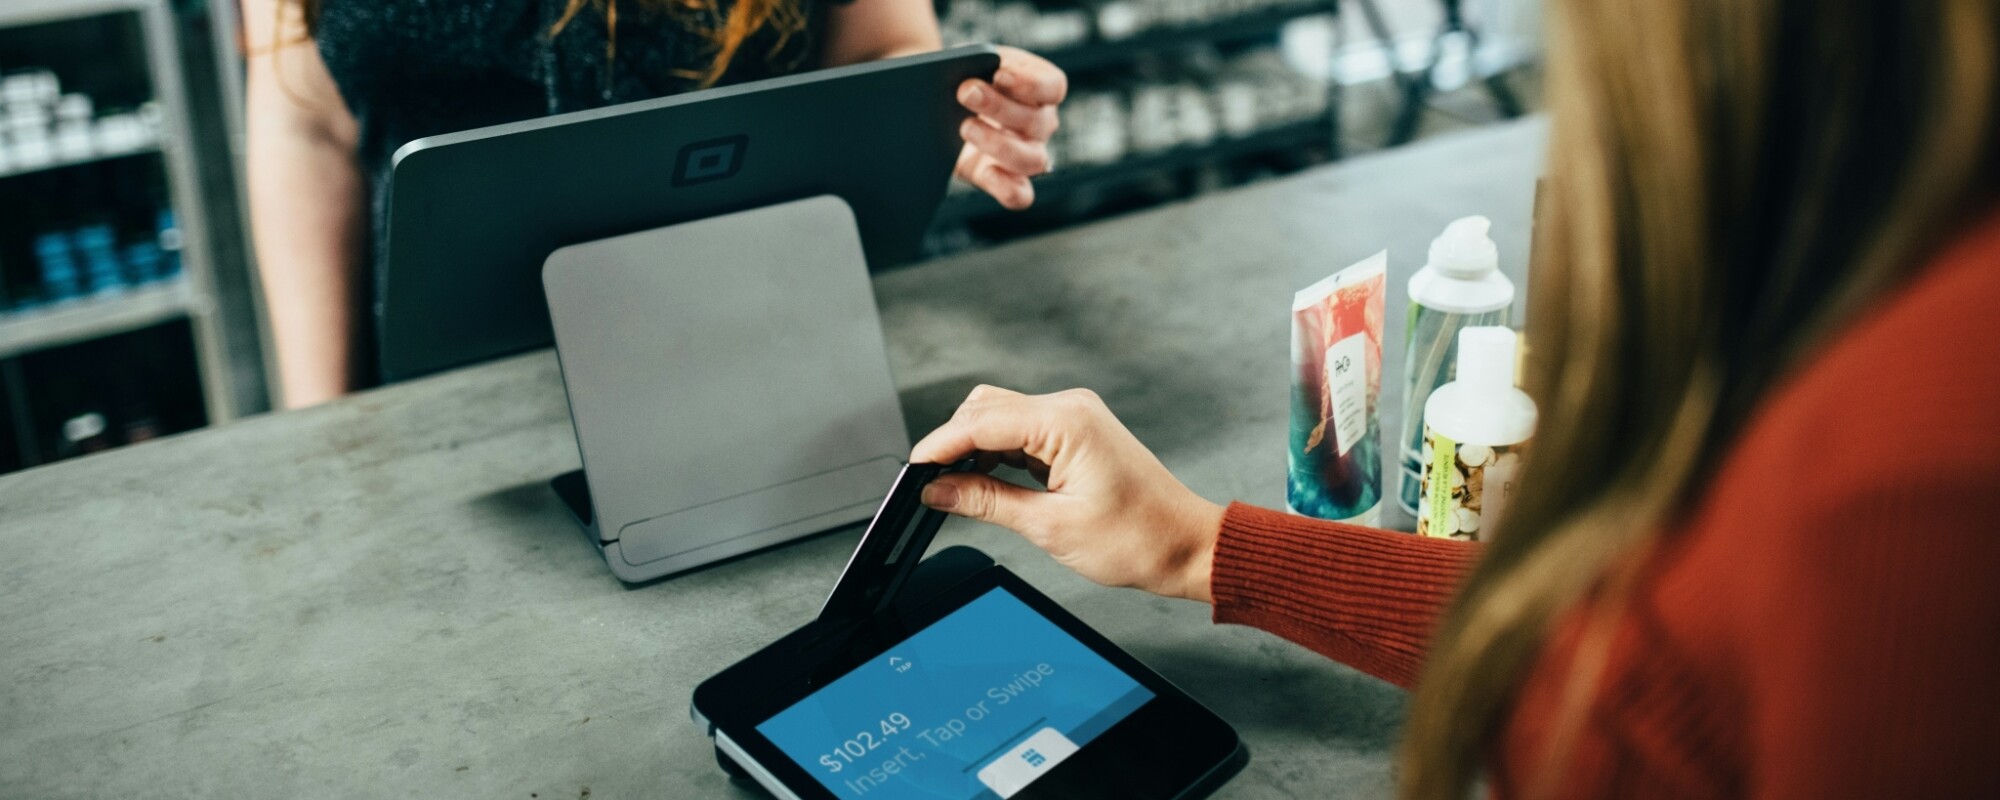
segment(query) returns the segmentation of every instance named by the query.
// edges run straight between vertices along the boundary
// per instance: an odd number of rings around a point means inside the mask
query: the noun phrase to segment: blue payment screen
[[[758,731],[838,797],[877,800],[992,800],[1010,797],[1153,698],[1154,694],[1006,591],[997,587],[756,727]]]

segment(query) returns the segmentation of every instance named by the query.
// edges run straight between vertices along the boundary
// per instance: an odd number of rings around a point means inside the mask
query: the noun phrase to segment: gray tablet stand
[[[554,251],[544,263],[543,280],[583,469],[554,479],[554,487],[601,550],[614,575],[627,582],[648,580],[868,518],[887,492],[910,448],[854,216],[844,201],[822,196],[576,245]]]

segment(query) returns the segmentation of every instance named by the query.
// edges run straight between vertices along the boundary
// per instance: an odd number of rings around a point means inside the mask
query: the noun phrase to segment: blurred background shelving
[[[1334,18],[1340,0],[1091,0],[942,0],[939,11],[947,44],[982,41],[1016,45],[1042,54],[1070,74],[1071,90],[1051,153],[1057,169],[1036,180],[1036,208],[1025,214],[1008,213],[988,196],[956,182],[933,223],[929,250],[940,254],[1043,231],[1271,172],[1287,171],[1340,157],[1338,83],[1297,69],[1280,49],[1284,30],[1300,20]]]
[[[1362,150],[1404,143],[1427,132],[1516,116],[1536,97],[1532,85],[1518,93],[1510,84],[1534,81],[1531,64],[1537,47],[1518,20],[1538,13],[1534,0],[1122,0],[940,0],[939,11],[947,43],[986,41],[1015,45],[1043,54],[1071,74],[1071,93],[1052,152],[1055,169],[1036,180],[1036,206],[1024,213],[1006,212],[998,203],[964,185],[955,183],[930,231],[928,251],[939,256],[1308,168]]]
[[[242,169],[244,56],[238,0],[0,0],[0,473],[260,413],[272,407],[263,317],[249,243]],[[946,43],[993,41],[1040,52],[1070,73],[1072,89],[1052,151],[1057,169],[1036,180],[1037,203],[1026,213],[1006,212],[986,196],[955,183],[932,225],[927,251],[942,256],[1295,171],[1437,131],[1479,124],[1512,114],[1481,87],[1521,92],[1516,105],[1534,108],[1537,0],[937,0]]]
[[[25,467],[236,418],[268,407],[256,354],[256,327],[240,314],[249,292],[239,263],[233,272],[216,256],[240,230],[213,226],[213,191],[201,170],[204,162],[228,170],[229,160],[204,154],[191,89],[208,81],[190,80],[181,53],[185,15],[165,0],[8,0],[0,5],[0,391],[5,437],[0,470]]]

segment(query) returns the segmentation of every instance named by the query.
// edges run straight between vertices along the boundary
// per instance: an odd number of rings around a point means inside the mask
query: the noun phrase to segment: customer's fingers
[[[1019,469],[1026,469],[1027,457],[1019,451],[999,452],[980,451],[973,455],[973,463],[971,471],[983,474],[990,474],[998,467],[1003,465]]]
[[[963,106],[998,126],[1015,132],[1026,139],[1037,141],[1047,141],[1059,127],[1059,116],[1055,106],[1026,104],[1004,95],[982,80],[975,78],[964,81],[957,96]]]
[[[1024,393],[989,384],[978,384],[968,392],[966,399],[961,404],[961,408],[966,404],[982,402],[1002,398],[1009,398],[1026,397]]]
[[[1032,460],[1022,451],[1015,450],[997,455],[1001,463],[1018,470],[1027,470]]]
[[[1056,498],[1045,493],[1029,489],[986,475],[966,473],[942,475],[926,486],[922,495],[923,502],[934,509],[1002,526],[1029,535],[1032,542],[1042,526],[1037,524],[1037,504]]]
[[[970,118],[961,123],[961,135],[967,143],[977,147],[985,154],[1010,171],[1023,176],[1032,176],[1047,172],[1050,162],[1046,143],[1042,141],[1031,141],[1012,131],[999,128],[978,118]]]
[[[1048,421],[1047,413],[1037,413],[1034,399],[1023,395],[1003,396],[990,394],[986,400],[975,395],[963,404],[951,419],[918,442],[909,458],[912,463],[951,463],[981,453],[1023,452],[1024,456],[1046,461],[1047,454],[1035,452],[1046,440],[1044,433]]]
[[[1039,459],[1029,456],[1022,451],[1015,450],[999,453],[980,452],[976,456],[975,471],[984,474],[991,473],[996,466],[1003,465],[1026,472],[1042,486],[1048,485],[1049,467]]]
[[[1029,105],[1057,105],[1065,99],[1068,85],[1067,76],[1060,68],[1040,56],[1018,48],[1000,46],[1001,64],[992,82],[1001,92],[1016,100]]]
[[[973,456],[973,464],[972,471],[982,474],[989,474],[1002,463],[1001,454],[989,452],[980,452]]]

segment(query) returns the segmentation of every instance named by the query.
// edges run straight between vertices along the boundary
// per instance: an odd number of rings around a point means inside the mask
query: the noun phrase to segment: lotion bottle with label
[[[1498,269],[1497,248],[1488,235],[1490,221],[1481,215],[1454,220],[1430,245],[1427,264],[1410,279],[1408,286],[1410,301],[1406,341],[1402,426],[1398,443],[1401,465],[1397,499],[1406,512],[1420,517],[1418,506],[1421,482],[1424,411],[1431,392],[1452,380],[1458,336],[1468,326],[1508,326],[1516,289]]]
[[[1532,399],[1515,385],[1517,334],[1507,327],[1474,327],[1463,330],[1458,338],[1456,379],[1432,392],[1424,410],[1425,426],[1418,534],[1478,541],[1491,532],[1515,488],[1523,448],[1533,433],[1538,412]]]

